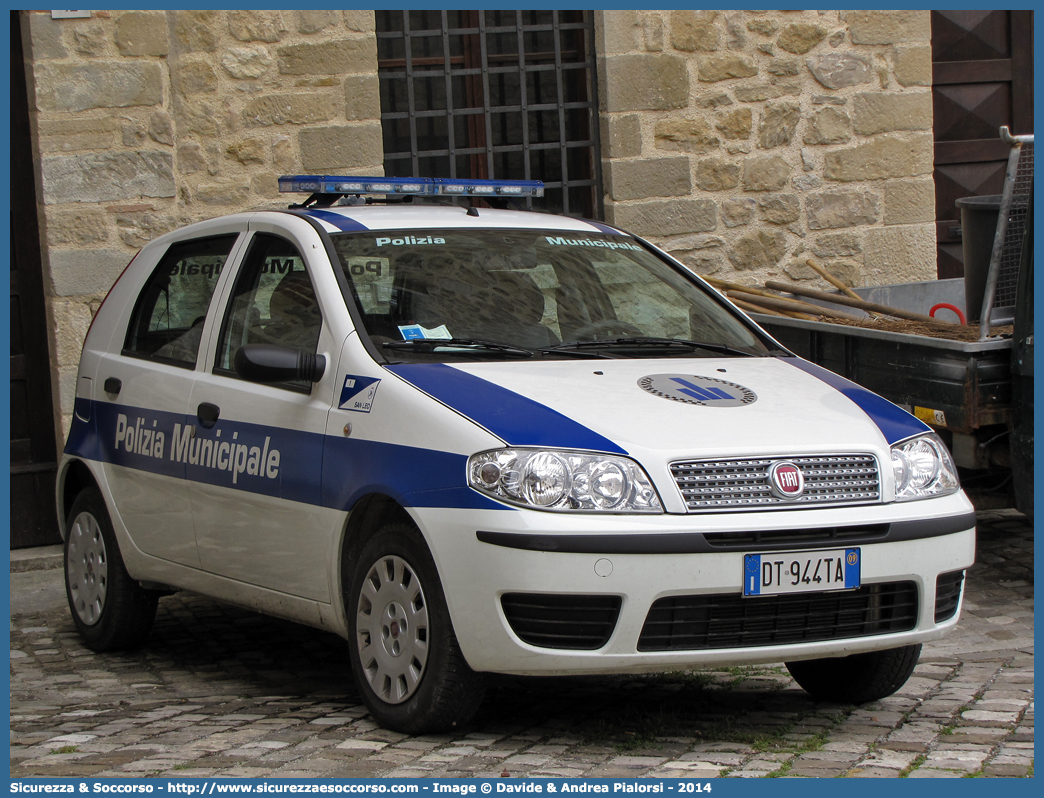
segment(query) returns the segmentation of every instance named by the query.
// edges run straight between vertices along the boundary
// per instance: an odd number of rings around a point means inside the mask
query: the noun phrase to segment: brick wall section
[[[384,174],[373,11],[94,11],[90,19],[52,20],[49,12],[27,12],[27,55],[36,108],[31,110],[38,144],[45,279],[52,325],[52,362],[63,433],[70,424],[78,357],[94,310],[136,250],[151,239],[190,222],[278,203],[276,177],[289,173]]]
[[[826,285],[803,262],[811,256],[852,286],[875,285],[936,278],[930,30],[929,11],[604,11],[596,16],[607,220],[657,243],[699,272],[743,283],[759,283],[768,278],[791,278]]]

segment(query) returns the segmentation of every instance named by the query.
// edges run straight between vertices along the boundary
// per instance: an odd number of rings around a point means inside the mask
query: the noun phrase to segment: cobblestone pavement
[[[953,636],[925,647],[915,674],[898,695],[860,708],[815,702],[796,686],[782,665],[642,677],[495,680],[478,719],[455,735],[409,737],[379,728],[369,719],[349,676],[346,642],[332,635],[268,618],[184,593],[162,599],[151,642],[139,652],[98,656],[81,645],[65,608],[15,614],[11,626],[11,775],[105,777],[376,777],[523,777],[744,777],[787,776],[948,778],[966,776],[1024,776],[1033,775],[1033,526],[1012,511],[980,513],[978,562],[970,572],[961,624]]]

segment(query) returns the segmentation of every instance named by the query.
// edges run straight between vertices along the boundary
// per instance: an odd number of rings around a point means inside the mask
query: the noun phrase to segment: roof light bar
[[[435,178],[435,193],[442,195],[471,196],[523,196],[544,197],[544,185],[542,181],[481,180],[459,180],[440,178]]]
[[[542,197],[544,193],[543,181],[473,180],[457,180],[438,178],[408,178],[350,177],[295,175],[279,177],[279,191],[285,193],[360,195],[375,194],[379,195],[466,196]]]
[[[407,178],[349,177],[296,175],[279,177],[279,191],[285,193],[310,193],[355,195],[368,194],[423,195],[433,193],[429,187],[430,180]]]

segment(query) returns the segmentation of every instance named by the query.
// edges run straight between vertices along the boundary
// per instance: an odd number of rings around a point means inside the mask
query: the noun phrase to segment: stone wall
[[[930,21],[929,11],[605,11],[596,16],[606,220],[655,242],[699,272],[743,283],[761,283],[767,278],[807,280],[827,286],[804,262],[811,256],[848,284],[859,286],[936,279]]]
[[[90,19],[52,19],[48,11],[23,12],[32,122],[39,155],[38,166],[45,288],[48,295],[53,376],[62,434],[70,424],[78,358],[91,318],[109,288],[138,248],[156,236],[196,220],[275,203],[278,175],[302,172],[384,174],[373,12],[361,11],[93,11]]]

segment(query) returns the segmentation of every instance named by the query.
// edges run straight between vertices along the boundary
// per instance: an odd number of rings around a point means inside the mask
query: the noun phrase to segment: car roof
[[[545,213],[482,208],[470,210],[461,206],[417,203],[403,204],[395,203],[352,206],[339,206],[299,209],[298,212],[317,220],[330,233],[382,230],[505,228],[561,231],[565,232],[622,234],[620,230],[598,222]]]

